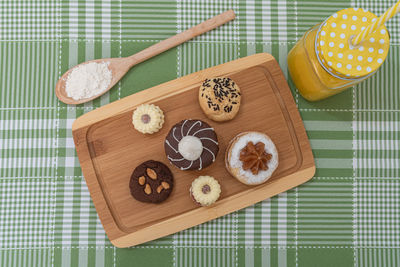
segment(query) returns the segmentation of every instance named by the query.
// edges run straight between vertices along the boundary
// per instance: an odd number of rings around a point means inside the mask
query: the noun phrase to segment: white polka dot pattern
[[[347,77],[354,78],[367,75],[379,68],[386,58],[389,48],[389,35],[384,25],[380,28],[367,39],[359,45],[355,47],[351,44],[351,39],[370,24],[373,20],[377,18],[373,13],[359,9],[349,8],[340,11],[334,14],[321,26],[316,42],[317,55],[326,69],[342,77]]]

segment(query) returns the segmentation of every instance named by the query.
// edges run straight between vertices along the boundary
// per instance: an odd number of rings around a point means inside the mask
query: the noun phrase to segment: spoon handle
[[[197,36],[212,30],[234,19],[236,15],[233,10],[229,10],[224,12],[193,27],[176,35],[173,36],[147,48],[127,58],[131,67],[150,58],[163,52],[169,49],[179,45]]]

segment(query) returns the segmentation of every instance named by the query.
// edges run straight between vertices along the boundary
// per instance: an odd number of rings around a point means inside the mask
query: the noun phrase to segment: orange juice
[[[389,47],[389,36],[384,25],[376,31],[370,38],[356,47],[352,46],[350,41],[356,34],[370,23],[377,18],[374,14],[360,9],[349,8],[335,13],[324,22],[314,27],[304,34],[304,35],[290,51],[288,57],[288,68],[293,81],[302,96],[309,101],[315,101],[323,99],[341,92],[347,88],[359,83],[372,75],[381,65],[386,58]]]

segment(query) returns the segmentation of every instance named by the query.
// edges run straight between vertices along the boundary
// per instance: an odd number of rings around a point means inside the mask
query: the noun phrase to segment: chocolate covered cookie
[[[183,120],[172,127],[166,138],[164,146],[166,155],[170,162],[182,170],[200,170],[208,166],[215,161],[219,149],[217,136],[213,128],[205,122],[200,120]]]
[[[215,121],[225,121],[233,119],[239,111],[241,100],[241,94],[239,86],[230,78],[226,77],[217,77],[212,79],[206,79],[200,87],[199,92],[199,102],[200,106],[206,115],[211,119]]]
[[[137,200],[143,202],[158,203],[163,201],[167,199],[172,191],[174,183],[172,174],[168,167],[164,164],[157,161],[150,160],[145,162],[144,162],[135,168],[132,175],[129,183],[131,195]]]

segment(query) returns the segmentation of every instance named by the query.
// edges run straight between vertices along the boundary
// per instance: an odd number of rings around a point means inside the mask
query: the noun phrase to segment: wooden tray
[[[286,81],[276,60],[270,54],[262,53],[240,59],[217,66],[153,87],[97,109],[82,116],[75,121],[72,128],[76,148],[84,176],[99,217],[111,242],[118,247],[132,246],[183,230],[238,210],[278,194],[303,183],[310,179],[315,173],[315,164],[307,136],[300,116]],[[270,136],[277,146],[280,162],[277,170],[268,182],[258,186],[248,186],[239,182],[227,173],[224,163],[224,155],[227,144],[238,133],[251,130],[265,132]],[[200,171],[181,171],[169,163],[165,155],[163,142],[169,130],[175,123],[188,118],[204,120],[215,128],[221,149],[214,164]],[[224,123],[217,123],[208,119],[200,109],[197,98],[198,88],[203,80],[215,76],[229,76],[240,86],[243,96],[240,110],[235,119]],[[140,203],[131,197],[128,184],[133,169],[142,162],[151,159],[160,161],[169,166],[174,175],[175,187],[169,198],[161,204]],[[165,112],[165,124],[158,133],[151,135],[144,135],[136,131],[131,123],[132,111],[141,103],[155,103]],[[220,199],[210,207],[199,207],[192,202],[189,196],[190,183],[199,175],[211,175],[219,180],[222,190]]]

